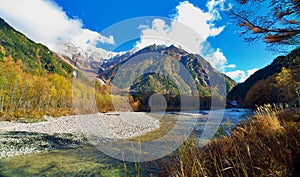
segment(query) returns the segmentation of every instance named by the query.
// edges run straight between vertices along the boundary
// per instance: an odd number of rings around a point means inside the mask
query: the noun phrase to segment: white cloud
[[[214,21],[221,19],[220,15],[217,9],[219,7],[217,7],[219,3],[214,3],[213,5],[209,5],[210,2],[215,1],[213,0],[208,2],[209,10],[210,11],[206,12],[195,6],[187,1],[182,2],[176,7],[177,11],[177,15],[176,15],[174,20],[185,25],[199,33],[202,38],[203,42],[204,40],[205,42],[208,37],[215,36],[219,34],[223,31],[224,27],[224,26],[219,27],[215,27]]]
[[[79,33],[73,36],[72,37],[71,41],[74,41],[80,45],[83,46],[86,44],[89,44],[96,45],[97,42],[105,43],[110,44],[114,44],[114,40],[113,36],[106,37],[101,35],[97,32],[86,29],[82,29]]]
[[[232,69],[236,68],[236,65],[234,64],[228,64],[230,65],[226,65],[224,69]]]
[[[174,44],[192,53],[200,54],[209,61],[216,68],[223,72],[228,69],[233,69],[237,66],[233,64],[227,64],[227,60],[224,54],[220,48],[214,49],[207,44],[207,39],[218,35],[224,30],[225,26],[216,26],[215,22],[221,19],[219,11],[224,10],[224,4],[225,0],[209,0],[206,5],[208,10],[204,11],[187,1],[181,2],[176,8],[176,13],[169,23],[161,19],[153,19],[151,26],[140,24],[141,34],[141,39],[135,46],[140,49],[152,44],[164,44],[168,46]],[[57,51],[56,47],[63,42],[67,42],[71,41],[84,48],[88,45],[94,45],[98,42],[110,44],[114,44],[114,37],[110,36],[106,37],[94,31],[88,29],[84,29],[81,20],[68,17],[66,13],[54,1],[48,0],[0,0],[0,17],[4,19],[11,25],[19,31],[23,33],[36,42],[43,43],[51,49]],[[240,70],[224,72],[229,76],[239,82],[243,82],[247,77],[254,73],[258,69],[254,68],[245,72]]]
[[[240,83],[245,81],[247,79],[254,73],[260,69],[256,68],[252,68],[254,69],[247,70],[247,72],[240,70],[238,70],[226,72],[224,73],[236,81]]]
[[[225,71],[223,70],[229,66],[225,65],[227,64],[227,60],[222,51],[220,50],[222,49],[217,48],[215,52],[210,52],[204,55],[204,56],[213,66],[221,71]],[[231,64],[229,67],[232,66]]]
[[[258,68],[255,68],[251,69],[247,71],[248,77],[249,77],[257,71],[260,70]]]
[[[134,46],[140,49],[153,44],[163,44],[168,46],[174,44],[181,47],[187,51],[196,54],[200,54],[209,61],[213,66],[221,71],[223,71],[227,64],[227,60],[220,48],[212,49],[206,41],[210,37],[217,36],[224,30],[225,26],[216,27],[215,21],[222,19],[221,18],[219,11],[224,9],[224,0],[210,0],[207,4],[208,11],[205,11],[197,7],[191,3],[187,1],[181,2],[176,8],[177,12],[171,20],[169,26],[163,19],[154,19],[151,26],[141,25],[142,32],[141,33],[141,40]]]
[[[48,0],[0,0],[0,16],[5,19],[8,23],[18,30],[23,33],[36,42],[42,43],[49,47],[50,49],[55,50],[55,46],[62,42],[66,42],[73,41],[79,45],[85,47],[88,41],[100,41],[98,42],[113,44],[114,42],[113,36],[106,37],[96,32],[83,28],[82,22],[78,19],[73,19],[68,17],[61,7],[52,1]]]
[[[172,39],[171,27],[167,25],[166,24],[164,20],[158,19],[154,19],[152,22],[152,23],[151,27],[150,27],[146,25],[140,25],[140,29],[142,29],[141,41],[140,39],[139,43],[138,41],[135,47],[139,49],[141,49],[150,45],[155,44],[159,44],[170,45],[174,43],[171,41],[175,39]]]
[[[239,82],[239,83],[244,81],[246,77],[245,72],[241,70],[234,70],[236,71],[225,72],[225,74],[234,80],[238,82]]]

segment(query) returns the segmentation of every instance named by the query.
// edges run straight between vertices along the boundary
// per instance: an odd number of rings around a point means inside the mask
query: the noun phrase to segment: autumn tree
[[[262,105],[267,103],[286,104],[286,103],[290,106],[300,106],[300,70],[299,66],[289,68],[281,67],[281,72],[273,75],[265,79],[261,80],[257,82],[251,87],[246,96],[246,101],[249,107],[255,107],[255,105]]]
[[[253,108],[256,106],[262,105],[268,103],[280,103],[280,101],[278,95],[277,90],[274,86],[276,82],[275,78],[272,76],[271,76],[267,78],[259,81],[252,86],[248,92],[245,99],[246,99],[246,101],[247,105]]]
[[[300,82],[299,75],[300,73],[299,68],[287,69],[284,67],[283,67],[280,73],[278,73],[276,77],[276,82],[277,80],[276,86],[279,91],[279,95],[283,101],[289,104],[290,105],[294,105],[299,104],[299,94]]]
[[[295,102],[299,108],[300,106],[300,65],[298,65],[294,68],[291,71],[294,82],[295,99]]]
[[[277,87],[280,91],[280,97],[281,97],[283,101],[288,102],[290,99],[291,101],[291,94],[292,88],[291,90],[292,82],[292,76],[290,70],[289,70],[284,67],[283,66],[281,72],[277,74],[276,79],[277,83],[276,85]]]
[[[247,42],[251,42],[261,38],[265,42],[271,44],[285,44],[294,46],[298,47],[300,43],[299,37],[300,33],[300,0],[237,0],[237,4],[234,4],[232,8],[229,11],[230,16],[237,21],[237,25],[244,29],[241,34]]]
[[[41,74],[34,74],[23,71],[24,65],[21,60],[14,61],[13,57],[9,55],[8,57],[3,57],[2,61],[0,61],[0,118],[3,118],[7,120],[16,120],[20,118],[39,118],[45,114],[53,116],[60,116],[68,114],[72,111],[72,87],[71,80],[55,73]]]

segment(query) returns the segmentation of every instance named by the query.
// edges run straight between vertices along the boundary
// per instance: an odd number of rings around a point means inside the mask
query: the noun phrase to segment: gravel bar
[[[101,113],[85,115],[77,115],[61,117],[60,118],[44,117],[48,121],[35,123],[28,123],[8,122],[4,121],[0,122],[0,158],[12,156],[28,154],[36,152],[42,152],[54,149],[69,148],[75,148],[82,144],[88,144],[87,138],[92,135],[94,137],[113,140],[124,139],[142,135],[149,131],[159,128],[159,121],[144,113],[140,112],[120,112],[116,113],[112,112],[113,113]]]

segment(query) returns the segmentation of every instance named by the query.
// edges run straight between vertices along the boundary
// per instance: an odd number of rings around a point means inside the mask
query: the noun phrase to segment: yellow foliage
[[[132,104],[132,107],[134,111],[138,111],[140,108],[140,101],[138,100],[136,101]]]
[[[0,45],[0,52],[4,55],[6,55],[6,51],[4,47]]]
[[[285,85],[289,84],[292,80],[292,76],[289,70],[284,67],[282,67],[281,71],[276,77],[276,81],[277,81],[279,85]]]
[[[15,64],[12,57],[8,56],[9,57],[4,57],[3,62],[0,62],[0,112],[3,112],[11,116],[8,116],[10,120],[17,119],[23,117],[31,117],[35,115],[39,115],[39,117],[47,112],[50,115],[55,115],[59,112],[65,114],[65,112],[72,112],[72,91],[71,82],[65,78],[56,74],[33,75],[22,71],[23,64],[19,59]]]
[[[114,111],[114,105],[112,99],[116,100],[117,104],[122,108],[130,106],[130,104],[125,105],[125,97],[112,97],[109,93],[109,87],[105,86],[95,86],[95,83],[84,83],[80,80],[70,80],[57,74],[44,74],[40,73],[36,74],[31,74],[23,71],[23,63],[19,60],[15,63],[13,57],[9,56],[3,58],[3,62],[0,62],[0,113],[4,115],[5,119],[10,120],[14,120],[24,118],[41,117],[45,114],[52,116],[60,116],[72,114],[80,114],[100,112]]]
[[[251,87],[246,96],[246,101],[248,104],[248,106],[254,107],[254,104],[261,105],[268,103],[287,103],[291,105],[297,104],[300,105],[299,94],[300,96],[300,86],[299,69],[295,68],[293,69],[282,67],[281,72],[273,75],[265,79],[261,80],[257,82]]]
[[[97,112],[96,99],[96,92],[94,88],[92,85],[84,84],[79,81],[80,80],[75,80],[73,83],[73,93],[72,98],[74,113],[77,114],[92,113]]]

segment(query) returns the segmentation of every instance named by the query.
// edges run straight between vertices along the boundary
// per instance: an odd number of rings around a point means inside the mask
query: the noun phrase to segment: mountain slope
[[[182,49],[172,46],[168,47],[164,46],[151,45],[137,52],[130,56],[126,56],[119,59],[119,63],[113,63],[110,65],[106,63],[105,70],[100,68],[99,72],[100,78],[109,82],[113,81],[121,88],[126,89],[130,89],[131,93],[148,95],[146,93],[160,93],[168,95],[178,96],[181,88],[183,94],[190,93],[193,89],[187,78],[181,78],[185,77],[184,68],[188,71],[188,75],[190,75],[196,86],[199,93],[202,98],[212,96],[212,92],[216,93],[220,90],[225,87],[227,92],[236,84],[234,81],[227,76],[219,72],[211,66],[212,65],[199,55],[190,54]],[[122,69],[122,74],[118,75],[119,69]],[[128,65],[128,62],[130,67],[123,69],[124,66]],[[223,82],[217,82],[222,80],[225,85],[221,85]],[[118,77],[117,80],[115,78],[116,74]],[[130,82],[130,85],[126,84]],[[175,60],[176,62],[171,62]]]
[[[15,30],[2,19],[0,17],[0,61],[2,61],[4,57],[11,56],[15,61],[21,60],[23,64],[23,69],[27,72],[38,74],[48,73],[48,72],[52,73],[56,73],[63,76],[67,77],[71,77],[73,69],[70,65],[60,60],[58,56],[54,53],[50,51],[47,47],[41,44],[37,44],[30,40],[26,36]]]
[[[73,99],[72,87],[74,83],[72,79],[73,77],[73,67],[61,60],[58,56],[43,45],[35,43],[19,32],[15,30],[0,18],[0,120],[10,120],[26,119],[32,121],[39,121],[35,118],[40,118],[45,114],[53,116],[60,116],[69,114],[73,112],[72,98]]]
[[[289,54],[285,56],[280,56],[275,59],[274,60],[271,64],[261,69],[256,72],[251,76],[243,83],[241,83],[236,86],[232,89],[228,95],[228,101],[236,100],[243,106],[247,106],[246,99],[247,94],[252,87],[257,83],[261,81],[265,80],[272,76],[275,77],[275,75],[281,72],[283,68],[296,68],[300,63],[300,48],[298,48],[294,50]],[[262,84],[261,87],[265,87]],[[269,92],[271,91],[270,89]]]

